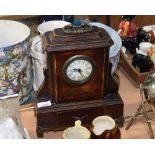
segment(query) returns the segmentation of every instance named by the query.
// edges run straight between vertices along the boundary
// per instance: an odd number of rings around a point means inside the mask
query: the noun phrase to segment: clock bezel
[[[62,71],[62,74],[64,81],[68,83],[68,84],[75,85],[79,85],[87,83],[87,82],[93,78],[97,70],[95,60],[90,57],[86,55],[75,55],[71,57],[64,63]],[[85,79],[78,81],[71,80],[67,75],[66,72],[68,67],[72,62],[76,60],[80,60],[80,59],[88,61],[92,66],[92,71],[90,75]]]

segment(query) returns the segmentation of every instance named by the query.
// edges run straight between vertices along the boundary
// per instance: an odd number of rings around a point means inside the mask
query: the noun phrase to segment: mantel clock
[[[37,124],[37,133],[38,137],[43,137],[43,132],[52,130],[54,131],[61,130],[74,125],[75,120],[80,119],[85,126],[89,125],[94,118],[101,115],[109,115],[115,119],[119,118],[123,116],[123,103],[121,98],[118,93],[119,83],[118,79],[117,74],[111,75],[111,64],[109,61],[109,49],[113,42],[110,37],[104,29],[92,26],[89,32],[87,31],[76,30],[72,31],[67,31],[67,29],[62,28],[56,29],[50,32],[46,32],[42,38],[44,49],[47,53],[47,69],[45,73],[45,81],[44,85],[42,89],[38,95],[38,102],[50,100],[52,104],[49,106],[41,108],[36,108]]]

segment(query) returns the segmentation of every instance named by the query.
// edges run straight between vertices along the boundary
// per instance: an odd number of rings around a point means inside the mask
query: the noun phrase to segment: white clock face
[[[81,84],[87,82],[94,74],[94,70],[95,66],[92,59],[90,57],[83,55],[77,55],[72,57],[68,60],[67,60],[64,66],[63,71],[64,79],[68,82],[74,84]]]
[[[80,60],[76,60],[72,62],[71,62],[66,71],[67,77],[72,80],[75,81],[79,81],[87,79],[91,74],[92,72],[93,67],[92,69],[92,65],[89,61],[82,59],[78,59]]]

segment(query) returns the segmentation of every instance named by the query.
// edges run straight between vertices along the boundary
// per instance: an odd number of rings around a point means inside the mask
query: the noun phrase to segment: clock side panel
[[[58,103],[70,102],[75,101],[94,100],[101,99],[103,98],[103,94],[105,89],[104,86],[106,87],[106,75],[105,75],[107,71],[103,71],[106,70],[106,63],[109,53],[104,50],[103,48],[99,48],[99,49],[79,50],[72,51],[58,52],[55,55],[56,69],[55,67],[56,72],[55,77],[55,101]],[[96,71],[94,75],[90,80],[83,84],[78,85],[70,84],[65,81],[63,77],[63,67],[65,63],[67,60],[76,55],[85,55],[92,58],[94,60]]]

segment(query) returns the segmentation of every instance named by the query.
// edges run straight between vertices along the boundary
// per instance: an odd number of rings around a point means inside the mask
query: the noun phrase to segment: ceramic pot
[[[51,21],[43,22],[42,24],[38,25],[38,28],[37,28],[41,35],[46,32],[48,31],[52,31],[57,28],[63,28],[65,26],[70,24],[70,23],[65,21],[59,20],[55,20]]]
[[[14,94],[19,93],[20,95],[20,103],[23,104],[27,102],[28,101],[31,94],[33,80],[33,76],[31,66],[31,60],[29,55],[30,51],[31,42],[30,41],[30,35],[31,33],[29,28],[25,25],[19,22],[8,20],[0,20],[0,36],[4,36],[0,38],[0,97]]]
[[[90,131],[86,128],[82,126],[81,127],[81,122],[82,121],[79,120],[75,121],[75,126],[74,127],[70,127],[65,130],[64,130],[63,134],[63,138],[66,139],[89,139],[91,135]]]
[[[120,131],[115,122],[111,117],[107,116],[100,116],[96,118],[95,118],[92,123],[92,128],[90,129],[91,131],[91,138],[94,139],[119,139],[121,138],[121,134]]]

